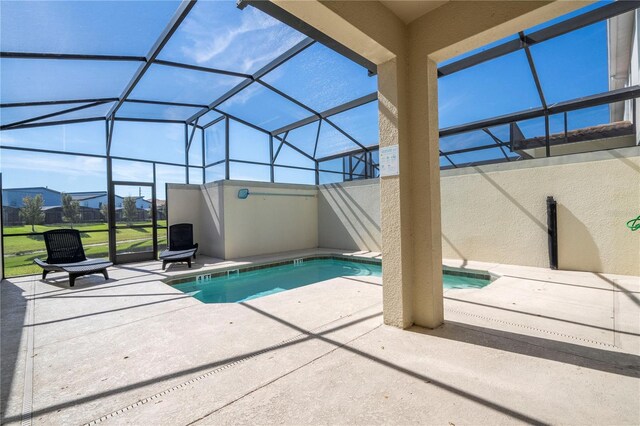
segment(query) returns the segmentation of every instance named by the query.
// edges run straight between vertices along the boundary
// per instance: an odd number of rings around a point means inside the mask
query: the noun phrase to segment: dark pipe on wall
[[[557,204],[553,197],[554,196],[547,196],[547,219],[548,235],[549,257],[550,268],[555,270],[558,269],[558,246],[557,237],[558,233],[557,222]]]

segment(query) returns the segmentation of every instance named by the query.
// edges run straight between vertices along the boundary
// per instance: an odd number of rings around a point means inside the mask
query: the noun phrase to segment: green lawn
[[[32,263],[35,257],[46,258],[46,252],[42,236],[36,235],[11,237],[6,235],[30,232],[30,226],[24,227],[9,227],[5,228],[4,248],[5,252],[4,263],[7,277],[39,273],[41,269]],[[117,229],[117,252],[136,252],[149,250],[152,246],[152,230],[148,228]],[[81,232],[81,236],[87,257],[108,257],[108,232],[96,232],[88,233],[83,231],[107,229],[105,224],[92,224],[90,225],[77,225],[73,227]],[[166,246],[166,230],[158,229],[158,245],[161,250]],[[36,232],[42,232],[47,230],[60,228],[63,226],[36,226]],[[164,226],[166,221],[158,221],[159,226]]]
[[[89,224],[74,224],[73,228],[82,232],[83,231],[107,230],[107,223],[91,223]],[[32,233],[31,225],[23,225],[21,226],[4,226],[4,235],[28,233]],[[69,228],[70,224],[52,224],[50,225],[34,225],[35,232],[39,233],[54,229]],[[136,222],[132,223],[132,226],[147,225],[151,225],[150,221],[146,222]],[[161,227],[166,226],[166,220],[158,220],[157,225]],[[122,225],[119,222],[118,225]]]

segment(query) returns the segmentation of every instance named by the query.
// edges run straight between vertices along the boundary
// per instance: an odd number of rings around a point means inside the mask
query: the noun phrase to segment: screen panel
[[[315,43],[262,78],[264,81],[319,112],[323,111],[376,91],[377,87],[377,76],[369,77],[366,69],[325,46],[319,43]]]
[[[184,121],[201,110],[201,108],[195,107],[180,106],[156,104],[151,104],[132,102],[124,102],[117,112],[115,117],[138,118],[158,119],[171,120],[177,120]]]
[[[242,180],[255,181],[270,182],[270,167],[267,165],[248,164],[231,161],[229,165],[230,169],[230,179],[235,180]]]
[[[137,99],[202,104],[207,105],[245,79],[237,77],[168,66],[152,64],[132,92],[130,98]]]
[[[185,135],[185,125],[174,123],[157,123],[116,121],[114,125],[111,149],[111,155],[121,157],[181,164],[185,163],[185,152],[186,148]]]
[[[93,1],[2,1],[2,12],[0,16],[0,51],[21,52],[142,56],[146,55],[175,12],[180,2],[175,0],[160,1],[127,2]]]
[[[541,107],[540,99],[524,51],[520,50],[438,79],[439,127],[443,128],[498,116],[510,113]]]
[[[378,102],[371,102],[363,105],[329,117],[331,121],[363,145],[368,146],[378,145],[379,141],[378,114]]]
[[[315,149],[318,132],[318,127],[322,121],[319,121],[312,123],[306,125],[289,131],[286,137],[286,141],[300,149],[309,155],[314,156]],[[284,138],[285,134],[280,134],[279,137]],[[279,142],[278,140],[274,138],[274,142]]]
[[[59,151],[101,155],[105,155],[106,151],[105,121],[92,121],[92,122],[45,126],[11,130],[4,130],[0,132],[0,146],[10,146],[24,148],[42,149]]]
[[[546,100],[549,104],[578,98],[589,95],[605,92],[609,90],[607,31],[607,22],[603,21],[531,46],[531,53],[535,62],[540,81]]]
[[[303,34],[252,7],[241,10],[237,8],[235,2],[227,1],[200,1],[194,7],[159,55],[160,59],[244,73],[253,73],[305,38]]]
[[[218,108],[219,110],[239,118],[261,128],[271,131],[308,117],[312,114],[301,107],[261,85],[254,83],[243,90],[223,103]]]
[[[113,61],[26,59],[2,58],[0,64],[2,71],[2,91],[0,91],[0,102],[5,103],[51,101],[105,98],[118,98],[140,65],[135,62]]]
[[[226,125],[224,120],[223,120],[205,129],[205,165],[211,164],[218,161],[224,160],[226,149],[225,145],[226,141]]]
[[[229,156],[231,159],[266,163],[270,163],[269,135],[242,124],[234,120],[230,120],[229,127]]]
[[[315,185],[315,170],[304,170],[281,167],[276,166],[274,169],[274,178],[275,182],[281,183],[304,184]]]

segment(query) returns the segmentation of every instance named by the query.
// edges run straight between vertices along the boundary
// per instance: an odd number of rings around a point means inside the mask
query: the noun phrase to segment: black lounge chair
[[[100,273],[104,276],[105,280],[109,279],[107,269],[114,264],[104,259],[87,259],[84,252],[79,231],[72,229],[60,229],[43,232],[43,234],[48,256],[46,261],[36,258],[34,262],[43,269],[42,278],[44,280],[49,272],[65,272],[69,274],[69,283],[70,287],[74,286],[76,278],[86,275]]]
[[[193,244],[193,224],[183,223],[181,224],[174,224],[169,227],[169,248],[161,253],[159,257],[163,262],[162,268],[165,269],[168,263],[183,262],[187,262],[189,268],[191,268],[191,258],[195,259],[198,247],[198,243]]]

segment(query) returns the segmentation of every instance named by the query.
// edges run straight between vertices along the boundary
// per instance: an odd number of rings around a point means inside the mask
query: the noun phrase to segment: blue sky
[[[123,55],[144,56],[178,7],[179,1],[115,2],[42,1],[26,2],[2,1],[0,44],[3,51]],[[160,59],[251,74],[303,39],[303,35],[250,7],[241,12],[232,1],[199,1],[159,56]],[[440,128],[541,106],[523,50],[439,79]],[[49,100],[118,97],[140,63],[121,61],[67,61],[2,58],[1,62],[0,97],[2,103]],[[531,47],[548,104],[607,91],[607,62],[606,23],[602,22]],[[363,68],[317,43],[263,77],[264,81],[319,112],[376,91],[377,77],[369,77]],[[60,190],[79,191],[106,189],[105,165],[101,158],[26,153],[0,149],[4,187],[47,186]],[[208,104],[244,79],[154,64],[133,91],[130,98]],[[184,125],[177,124],[116,123],[112,155],[184,164]],[[0,144],[104,155],[104,122],[87,123],[0,132]],[[255,82],[220,106],[221,110],[271,131],[313,114]],[[365,146],[377,145],[377,107],[375,102],[332,117],[332,121]],[[230,159],[269,162],[269,137],[240,123],[232,122]],[[118,113],[120,117],[161,118],[183,120],[198,112],[198,108],[125,103]],[[208,164],[224,158],[224,124],[207,129],[204,159],[199,145],[188,154],[190,164]],[[317,157],[357,148],[353,142],[327,123],[321,124]],[[2,124],[77,106],[76,105],[2,109]],[[318,122],[290,132],[286,140],[313,156]],[[570,127],[577,128],[608,121],[608,107],[598,107],[570,114]],[[138,162],[117,162],[114,179],[146,180],[152,176],[148,165]],[[491,143],[486,134],[479,132],[442,140],[441,146],[447,150]],[[231,178],[269,180],[269,167],[231,163]],[[276,181],[313,183],[314,172],[276,168]],[[276,163],[309,168],[314,163],[285,145]],[[163,166],[158,172],[159,197],[166,181],[185,181],[184,167]],[[113,104],[107,104],[50,119],[104,116]],[[526,136],[540,136],[545,128],[541,119],[519,123]],[[497,151],[467,154],[456,160],[494,158],[503,154]],[[224,166],[207,169],[207,181],[224,177]],[[552,131],[561,131],[561,117],[552,117]],[[211,111],[201,123],[212,120],[220,114]],[[201,170],[192,169],[191,176],[201,179]],[[496,129],[496,135],[508,136],[504,129]]]

